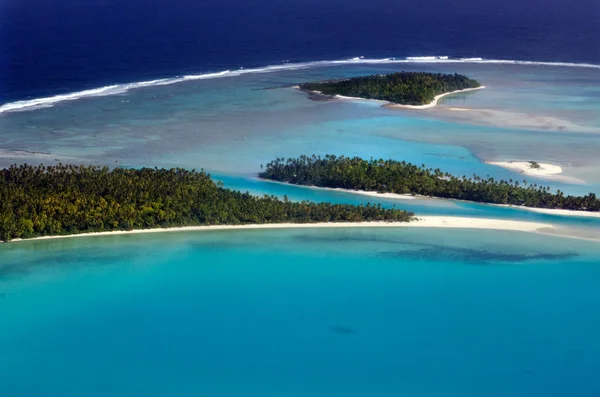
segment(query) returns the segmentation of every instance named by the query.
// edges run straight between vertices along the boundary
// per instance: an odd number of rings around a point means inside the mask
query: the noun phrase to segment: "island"
[[[415,218],[413,213],[393,208],[387,210],[379,205],[355,205],[303,202],[292,202],[285,197],[281,199],[274,196],[257,197],[247,193],[226,189],[203,171],[153,168],[131,169],[68,165],[38,166],[22,165],[0,170],[0,240],[5,241],[16,239],[98,232],[138,230],[173,227],[218,225],[223,226],[239,225],[380,222],[409,222]]]
[[[459,74],[448,74],[417,72],[397,72],[395,73],[357,77],[343,80],[308,83],[300,84],[299,88],[304,91],[328,96],[341,98],[345,97],[386,101],[393,105],[400,105],[405,107],[422,108],[434,106],[440,97],[459,92],[475,90],[484,88],[479,82]]]
[[[582,211],[593,213],[600,211],[600,201],[593,192],[585,196],[566,196],[559,190],[553,194],[550,188],[525,182],[497,180],[493,178],[469,177],[465,176],[459,177],[443,172],[439,169],[429,169],[424,165],[418,166],[402,161],[375,159],[365,160],[361,158],[329,155],[322,157],[314,155],[287,159],[279,158],[267,164],[259,176],[264,179],[301,185],[374,192],[418,195],[471,201],[475,202],[529,207],[533,208]]]
[[[519,172],[525,175],[534,176],[544,178],[550,178],[562,173],[563,171],[562,167],[555,165],[536,162],[538,161],[514,161],[498,162],[488,161],[487,164],[496,166]]]

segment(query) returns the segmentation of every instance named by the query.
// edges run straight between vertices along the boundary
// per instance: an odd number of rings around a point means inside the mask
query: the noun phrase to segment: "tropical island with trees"
[[[235,225],[293,223],[354,222],[382,221],[387,222],[408,222],[414,219],[414,214],[398,209],[385,209],[378,205],[355,205],[303,202],[292,202],[285,197],[281,200],[274,196],[257,197],[250,194],[223,188],[220,183],[215,183],[207,173],[180,169],[159,169],[155,168],[131,169],[68,165],[40,166],[20,165],[0,170],[0,240],[7,241],[14,239],[96,232],[204,225]]]
[[[445,94],[468,90],[484,88],[478,81],[459,74],[448,74],[417,72],[397,72],[395,73],[364,76],[341,80],[307,83],[299,85],[300,89],[307,92],[320,94],[333,97],[338,96],[388,101],[394,104],[414,106],[421,106],[435,103],[436,99]]]
[[[202,170],[144,168],[140,169],[114,168],[76,165],[32,166],[24,164],[0,170],[0,241],[97,233],[161,231],[182,228],[255,228],[292,227],[388,226],[459,227],[535,231],[550,225],[529,222],[471,218],[429,216],[416,218],[412,212],[370,204],[358,205],[290,201],[286,195],[282,198],[266,195],[260,197],[226,188]],[[592,193],[582,197],[566,196],[561,192],[552,193],[549,188],[511,180],[507,181],[488,178],[457,176],[405,162],[328,155],[321,157],[313,155],[287,159],[279,158],[267,164],[259,176],[263,179],[293,184],[369,192],[416,195],[547,209],[584,211],[588,214],[600,211],[600,200]]]
[[[593,212],[600,212],[600,201],[593,192],[585,196],[566,196],[559,190],[555,193],[551,192],[550,188],[511,180],[507,181],[490,178],[485,179],[475,175],[458,177],[437,169],[429,169],[424,165],[418,166],[402,161],[375,159],[365,160],[361,158],[329,155],[322,157],[313,155],[287,159],[279,158],[267,164],[259,176],[264,179],[300,185],[389,193],[418,195],[463,200],[484,203],[509,205],[548,209],[573,210]]]

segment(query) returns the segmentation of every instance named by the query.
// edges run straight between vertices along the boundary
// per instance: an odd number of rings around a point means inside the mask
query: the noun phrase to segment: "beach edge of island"
[[[311,185],[299,185],[256,177],[255,179],[266,182],[302,188],[352,194],[383,199],[400,200],[435,200],[451,202],[460,202],[515,209],[525,211],[535,212],[547,215],[573,217],[600,218],[600,212],[578,210],[558,209],[540,208],[521,206],[506,204],[498,204],[448,198],[421,195],[408,193],[404,194],[384,192],[370,191],[323,187]]]
[[[432,108],[438,105],[438,101],[442,98],[450,95],[468,92],[475,91],[487,88],[484,84],[478,87],[468,88],[444,93],[436,95],[433,100],[429,103],[421,105],[409,105],[399,104],[384,100],[363,98],[359,97],[353,97],[338,95],[326,95],[319,91],[312,91],[303,89],[297,85],[292,87],[293,88],[309,94],[325,96],[333,99],[346,100],[357,100],[383,104],[382,107],[392,109],[402,109],[419,110]]]
[[[440,94],[435,96],[433,100],[430,103],[422,105],[406,105],[393,103],[389,103],[383,106],[384,108],[397,109],[408,109],[419,110],[432,108],[438,105],[438,101],[444,97],[455,94],[481,90],[487,88],[485,85],[480,85],[482,86],[472,88],[468,88],[460,90],[457,90]]]
[[[545,229],[554,229],[553,225],[549,223],[510,220],[504,219],[462,217],[449,216],[415,216],[415,220],[409,222],[381,221],[351,222],[292,223],[253,224],[235,225],[208,225],[142,229],[94,232],[65,235],[44,236],[22,239],[12,239],[8,243],[71,238],[147,234],[177,232],[195,232],[218,231],[286,229],[349,228],[437,228],[460,229],[478,229],[540,233]]]

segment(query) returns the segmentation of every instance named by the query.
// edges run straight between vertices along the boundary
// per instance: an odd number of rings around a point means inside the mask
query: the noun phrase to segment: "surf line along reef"
[[[559,190],[555,193],[551,192],[550,188],[511,180],[507,181],[503,180],[497,181],[493,178],[484,179],[477,176],[471,178],[455,176],[437,169],[429,169],[424,166],[419,167],[403,161],[376,159],[365,160],[361,158],[329,155],[322,157],[314,155],[287,159],[279,158],[267,164],[263,172],[259,173],[260,178],[291,184],[372,192],[416,195],[463,200],[484,203],[509,205],[547,209],[583,211],[593,213],[600,211],[600,199],[593,193],[583,196],[566,196]]]
[[[450,94],[486,88],[477,81],[460,74],[448,74],[417,72],[397,72],[388,74],[364,76],[347,79],[302,84],[296,87],[312,95],[321,95],[334,98],[343,98],[377,100],[384,101],[391,107],[422,109],[435,106],[440,98]]]

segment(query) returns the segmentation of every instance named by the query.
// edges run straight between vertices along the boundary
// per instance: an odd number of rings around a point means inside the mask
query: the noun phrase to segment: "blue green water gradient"
[[[592,397],[600,395],[600,293],[600,251],[598,242],[513,232],[440,229],[375,229],[371,228],[198,232],[93,237],[0,244],[0,397],[260,396],[555,397]],[[314,102],[297,90],[279,87],[305,81],[392,71],[407,67],[388,65],[357,65],[344,67],[310,68],[143,88],[121,94],[56,103],[53,107],[0,115],[0,166],[16,163],[76,163],[131,167],[154,166],[205,168],[229,188],[302,200],[358,204],[371,201],[424,214],[522,220],[554,224],[558,230],[573,229],[585,237],[600,237],[600,219],[545,215],[512,208],[436,199],[392,200],[271,183],[255,179],[261,165],[277,157],[327,153],[412,161],[457,174],[521,180],[522,175],[485,164],[485,160],[534,160],[565,166],[565,173],[585,181],[576,183],[530,180],[571,194],[600,193],[600,143],[594,130],[600,127],[598,70],[508,65],[426,65],[415,69],[468,74],[489,87],[471,95],[450,97],[434,112],[393,111],[362,102]],[[494,122],[475,118],[454,119],[442,110],[453,106],[502,112]],[[529,117],[548,121],[535,128],[508,128],[497,121],[521,122]],[[561,122],[575,130],[557,130]]]
[[[600,105],[600,71],[579,68],[511,65],[382,65],[375,64],[311,68],[250,74],[232,77],[187,81],[170,85],[141,88],[120,94],[59,102],[50,107],[28,111],[1,113],[0,166],[25,162],[34,164],[62,162],[141,167],[145,166],[203,168],[215,172],[248,176],[257,173],[261,165],[275,158],[311,154],[359,155],[407,160],[459,174],[521,179],[518,173],[486,165],[484,161],[531,160],[563,166],[566,175],[585,181],[575,184],[555,183],[529,178],[532,182],[546,184],[572,194],[600,193],[600,166],[599,153],[600,116],[597,110]],[[478,79],[489,88],[466,95],[448,97],[439,108],[420,112],[385,109],[372,104],[350,101],[311,102],[304,93],[288,87],[301,82],[368,74],[392,72],[400,70],[419,70],[449,73],[463,73]],[[451,107],[470,108],[471,112],[452,112]],[[526,128],[517,126],[532,119],[535,127]],[[494,117],[484,116],[491,111]]]
[[[1,247],[0,316],[0,380],[4,396],[157,396],[172,395],[238,396],[243,395],[284,396],[593,396],[599,392],[600,345],[597,285],[600,281],[600,254],[593,243],[518,233],[472,231],[340,229],[334,230],[238,231],[137,235],[28,242]]]

